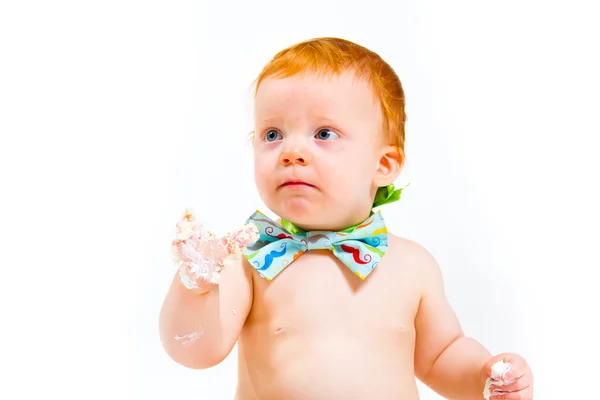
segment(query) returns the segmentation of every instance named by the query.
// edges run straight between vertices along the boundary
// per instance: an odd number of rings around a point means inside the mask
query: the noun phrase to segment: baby
[[[282,219],[274,221],[258,211],[249,217],[243,236],[218,238],[194,235],[195,219],[187,213],[184,236],[174,243],[178,260],[193,264],[184,247],[202,255],[205,273],[184,269],[174,277],[160,313],[160,335],[165,350],[172,359],[188,368],[203,369],[219,364],[238,342],[238,383],[235,400],[419,399],[415,376],[446,399],[532,399],[534,378],[524,358],[508,352],[494,356],[475,340],[466,337],[445,295],[441,272],[433,257],[421,245],[388,233],[382,212],[373,209],[399,199],[401,192],[392,186],[404,164],[405,99],[401,82],[391,67],[373,52],[349,41],[335,38],[320,38],[296,44],[276,54],[257,78],[255,100],[254,163],[256,185],[264,204]],[[204,246],[189,247],[192,239]]]

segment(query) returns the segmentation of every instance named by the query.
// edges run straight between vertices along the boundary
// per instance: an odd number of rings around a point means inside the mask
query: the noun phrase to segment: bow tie
[[[254,267],[262,277],[271,280],[285,268],[305,252],[310,250],[321,249],[331,250],[335,256],[355,274],[364,280],[375,267],[386,252],[388,245],[387,228],[380,212],[375,213],[362,223],[356,226],[340,232],[322,231],[316,231],[292,233],[257,210],[246,222],[255,224],[259,232],[259,239],[245,249],[245,257]]]

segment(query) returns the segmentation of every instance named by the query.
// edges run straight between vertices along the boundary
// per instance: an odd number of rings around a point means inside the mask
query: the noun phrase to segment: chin
[[[341,201],[335,201],[338,199],[326,200],[319,197],[313,198],[313,196],[294,196],[292,197],[266,196],[263,199],[264,204],[275,214],[281,218],[290,221],[295,225],[307,230],[322,230],[326,231],[331,230],[344,229],[348,226],[343,226],[347,218],[347,213],[341,210],[345,210],[349,211],[355,208],[352,204],[348,204]],[[330,201],[339,205],[335,207],[328,207],[323,205]]]
[[[272,211],[280,217],[291,222],[296,225],[301,226],[311,226],[323,221],[323,213],[319,206],[314,202],[302,197],[275,201],[270,204],[266,204]]]
[[[308,223],[313,222],[318,219],[318,211],[306,204],[287,204],[282,207],[278,207],[279,209],[277,213],[279,215],[283,218],[297,224],[304,224]]]
[[[295,225],[307,231],[318,231],[316,230],[326,231],[331,230],[335,223],[331,218],[335,214],[322,209],[298,209],[296,208],[292,209],[288,208],[279,212],[276,212],[280,217],[291,222]]]

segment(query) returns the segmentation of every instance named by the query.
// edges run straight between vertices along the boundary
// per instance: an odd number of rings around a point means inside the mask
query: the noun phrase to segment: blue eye
[[[321,140],[334,140],[340,137],[337,133],[330,129],[324,128],[325,129],[321,129],[317,132],[316,137]]]
[[[274,130],[270,130],[266,133],[265,137],[265,141],[270,142],[277,140],[283,137],[281,135],[278,131]]]

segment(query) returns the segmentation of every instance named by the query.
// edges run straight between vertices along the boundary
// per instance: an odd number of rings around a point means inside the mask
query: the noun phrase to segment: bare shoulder
[[[388,234],[388,251],[396,257],[400,257],[404,261],[416,262],[420,264],[424,263],[429,265],[430,263],[437,264],[432,254],[423,246],[417,242],[409,239],[392,234]]]
[[[392,234],[388,234],[388,255],[393,263],[402,265],[412,276],[416,285],[418,283],[423,290],[441,282],[441,272],[437,261],[430,251],[416,241]]]

